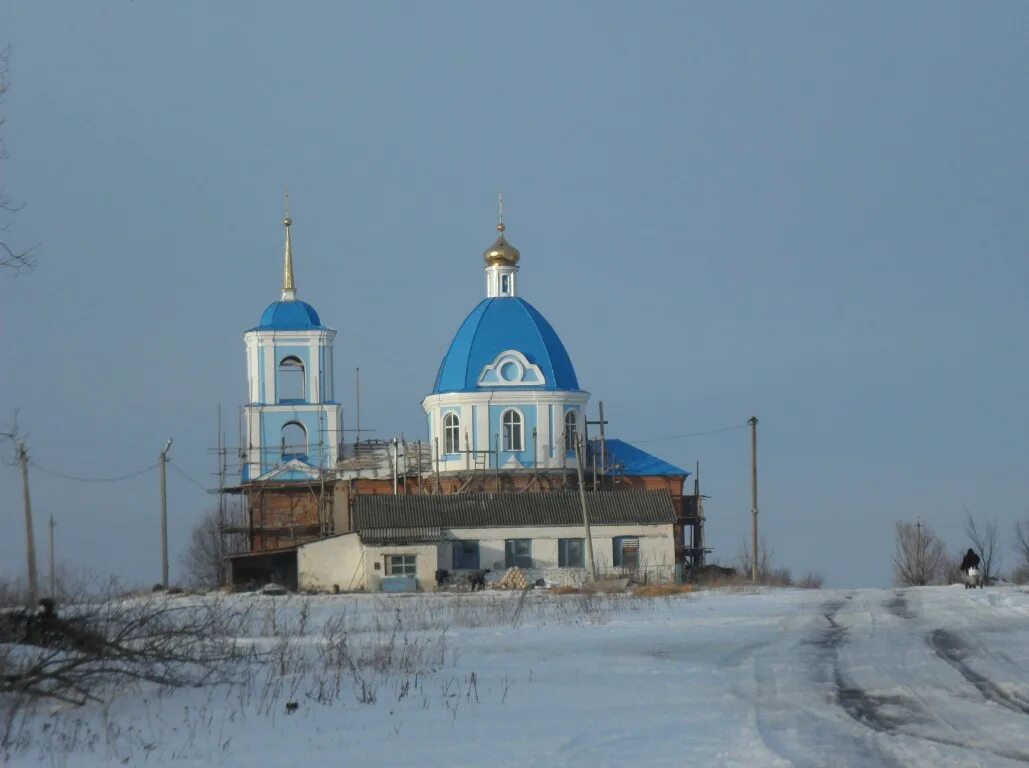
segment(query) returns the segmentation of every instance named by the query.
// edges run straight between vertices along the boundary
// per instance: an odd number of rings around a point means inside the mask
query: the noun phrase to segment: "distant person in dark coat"
[[[979,557],[972,548],[969,548],[962,560],[960,566],[961,572],[968,573],[971,568],[978,568],[981,561]]]
[[[965,585],[966,589],[982,587],[984,583],[980,573],[973,577],[970,570],[979,568],[980,558],[973,549],[969,548],[962,560],[960,567],[961,571],[966,574]]]

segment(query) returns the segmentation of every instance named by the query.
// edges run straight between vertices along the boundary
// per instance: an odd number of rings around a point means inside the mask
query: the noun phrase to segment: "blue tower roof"
[[[539,388],[547,390],[578,390],[579,386],[575,372],[565,347],[551,325],[530,303],[518,297],[496,297],[486,299],[476,306],[460,326],[440,366],[432,393],[482,391],[476,384],[483,368],[493,362],[502,351],[515,350],[520,352],[544,374],[545,384]]]
[[[262,314],[259,324],[250,330],[320,330],[324,328],[316,311],[311,305],[299,300],[277,301],[269,305]]]

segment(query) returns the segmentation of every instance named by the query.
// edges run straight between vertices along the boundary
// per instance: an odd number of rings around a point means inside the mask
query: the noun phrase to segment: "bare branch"
[[[1000,559],[1000,553],[997,547],[997,523],[984,515],[982,525],[977,525],[974,517],[968,507],[963,507],[966,514],[965,532],[979,556],[982,564],[984,583],[989,583],[992,575],[999,569]]]
[[[228,555],[243,551],[246,544],[246,535],[240,532],[245,523],[242,507],[238,503],[223,510],[216,508],[209,510],[204,516],[192,529],[189,548],[179,557],[180,563],[185,570],[189,583],[195,587],[213,587],[222,586],[224,582],[224,558]]]
[[[35,254],[38,246],[35,244],[24,248],[11,245],[6,239],[0,239],[0,269],[10,270],[12,274],[17,275],[30,270],[36,265]],[[0,106],[9,85],[9,49],[0,50]],[[23,206],[15,203],[0,183],[0,211],[10,215],[19,211]],[[7,156],[6,147],[2,133],[0,133],[0,164]],[[0,233],[6,232],[10,222],[5,221],[0,224]],[[0,114],[0,129],[5,121]],[[4,175],[0,173],[0,180]]]
[[[897,584],[903,586],[922,586],[938,582],[943,576],[945,557],[943,544],[928,526],[920,522],[913,524],[897,521],[895,531],[894,579]]]

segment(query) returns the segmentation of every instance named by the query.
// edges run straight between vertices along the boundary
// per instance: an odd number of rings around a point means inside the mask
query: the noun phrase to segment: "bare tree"
[[[915,524],[897,521],[895,531],[894,579],[897,584],[903,586],[922,586],[938,582],[942,575],[945,556],[943,544],[928,526],[919,521]]]
[[[1021,583],[1029,582],[1029,517],[1024,520],[1016,520],[1013,527],[1014,535],[1014,545],[1019,561],[1013,573],[1013,578],[1016,582]]]
[[[186,602],[164,594],[124,599],[112,593],[99,597],[82,597],[62,608],[60,617],[53,601],[43,600],[41,612],[10,609],[0,613],[0,697],[8,696],[8,703],[15,707],[39,699],[54,699],[79,705],[92,701],[103,701],[107,695],[132,682],[147,682],[169,686],[190,686],[227,681],[245,655],[232,638],[241,632],[246,615],[228,609],[218,601]]]
[[[954,555],[945,554],[942,561],[940,569],[940,581],[944,584],[952,584],[963,583],[965,576],[960,567],[964,554],[963,550]]]
[[[35,264],[34,254],[35,246],[21,248],[11,245],[4,235],[10,225],[10,215],[18,211],[22,207],[14,203],[2,184],[3,173],[0,171],[0,214],[4,214],[0,221],[0,268],[11,270],[16,274],[31,269]],[[9,83],[9,49],[0,50],[0,105],[2,105]],[[8,157],[2,131],[4,117],[0,113],[0,165]]]
[[[989,583],[991,577],[1000,566],[1000,553],[997,547],[997,523],[984,515],[980,524],[976,523],[975,519],[968,507],[963,507],[966,513],[965,532],[980,558],[984,585]]]
[[[222,511],[217,508],[209,510],[192,529],[189,548],[180,556],[180,563],[186,572],[189,583],[196,587],[216,587],[224,584],[224,559],[227,555],[244,551],[246,543],[246,535],[242,532],[243,520],[242,510],[237,504]]]
[[[757,583],[775,586],[791,586],[793,582],[789,568],[776,567],[774,563],[775,551],[763,536],[759,544],[757,567]],[[748,540],[744,538],[737,556],[737,571],[748,576],[752,570],[752,557]]]

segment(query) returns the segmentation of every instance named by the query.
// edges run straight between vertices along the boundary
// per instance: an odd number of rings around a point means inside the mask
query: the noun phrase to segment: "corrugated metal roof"
[[[433,527],[438,528],[582,525],[582,513],[578,491],[539,493],[484,493],[445,495],[362,495],[355,498],[353,509],[354,528],[364,533],[366,529],[411,528]],[[665,524],[675,522],[676,516],[668,490],[628,491],[586,493],[591,524]]]
[[[359,535],[362,542],[368,544],[392,544],[425,543],[437,542],[441,540],[442,536],[440,528],[431,526],[414,527],[364,528],[359,531]]]

